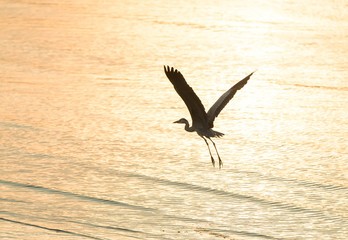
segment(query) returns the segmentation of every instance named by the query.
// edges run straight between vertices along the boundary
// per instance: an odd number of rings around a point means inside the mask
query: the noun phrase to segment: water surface
[[[250,239],[345,239],[348,234],[348,200],[347,159],[348,110],[347,59],[348,7],[345,1],[222,1],[43,1],[28,0],[24,1],[2,1],[0,28],[1,67],[0,88],[0,158],[1,162],[0,235],[2,239]],[[207,108],[229,87],[253,71],[258,70],[215,121],[215,128],[226,135],[216,142],[225,167],[221,170],[213,168],[204,142],[195,134],[185,132],[182,125],[171,124],[182,117],[189,118],[189,113],[163,72],[163,64],[178,67]]]

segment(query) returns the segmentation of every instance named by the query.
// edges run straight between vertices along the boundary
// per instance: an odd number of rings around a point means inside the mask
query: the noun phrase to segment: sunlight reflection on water
[[[189,1],[164,2],[148,1],[103,1],[5,2],[0,23],[2,58],[1,94],[0,99],[1,213],[0,237],[6,239],[67,239],[91,238],[96,239],[316,239],[345,239],[347,232],[347,131],[348,107],[347,99],[346,38],[347,30],[346,7],[341,1],[270,1],[227,1],[194,3]],[[225,90],[251,72],[258,70],[249,82],[234,98],[215,122],[216,129],[227,135],[216,142],[225,167],[221,170],[212,168],[205,144],[197,135],[188,133],[172,122],[182,117],[189,118],[189,113],[163,73],[164,64],[178,67],[208,109]]]

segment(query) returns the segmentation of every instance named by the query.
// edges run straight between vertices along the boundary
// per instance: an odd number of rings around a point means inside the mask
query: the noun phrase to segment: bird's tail
[[[224,134],[220,132],[214,130],[214,137],[215,137],[219,138],[224,136]]]

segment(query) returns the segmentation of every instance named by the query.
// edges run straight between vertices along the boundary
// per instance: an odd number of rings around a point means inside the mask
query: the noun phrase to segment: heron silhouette
[[[215,168],[215,161],[212,155],[208,142],[206,138],[210,140],[214,147],[218,157],[219,163],[219,168],[223,167],[223,164],[215,144],[211,138],[217,137],[218,138],[222,137],[224,134],[220,132],[213,130],[214,124],[213,124],[215,119],[227,104],[233,97],[237,91],[244,87],[254,72],[251,73],[243,79],[234,85],[227,91],[214,103],[207,113],[201,101],[190,86],[187,83],[182,74],[178,70],[168,66],[164,66],[164,70],[166,75],[170,81],[173,85],[176,91],[185,103],[190,113],[192,120],[192,126],[189,126],[189,122],[184,117],[173,123],[181,123],[185,124],[185,130],[189,132],[196,132],[199,136],[203,138],[207,146],[211,157],[212,164]]]

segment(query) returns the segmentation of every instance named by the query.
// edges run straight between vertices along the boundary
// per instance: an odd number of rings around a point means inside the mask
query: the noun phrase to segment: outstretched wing
[[[213,105],[209,110],[207,114],[208,120],[208,124],[211,129],[213,127],[213,123],[215,119],[219,114],[222,110],[233,97],[237,91],[244,87],[251,76],[254,72],[253,72],[247,76],[232,87],[219,98]]]
[[[207,115],[204,108],[203,104],[193,90],[187,83],[184,78],[182,74],[176,69],[164,66],[164,70],[166,75],[170,81],[173,85],[176,91],[185,103],[190,113],[192,119],[192,123],[195,128],[207,128],[208,126]]]

